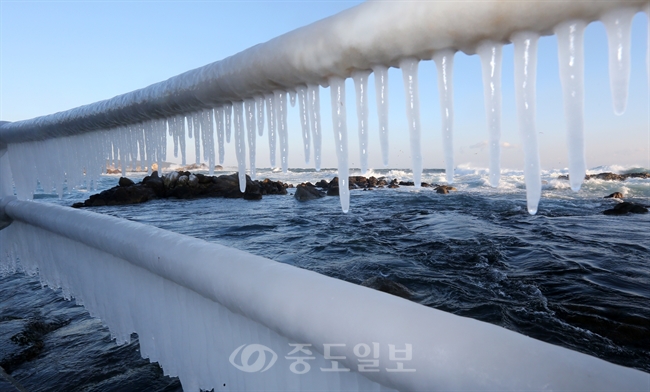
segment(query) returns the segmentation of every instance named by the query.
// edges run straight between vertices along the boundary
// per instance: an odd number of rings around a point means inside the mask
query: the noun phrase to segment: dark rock
[[[647,213],[648,209],[644,206],[639,204],[628,202],[624,202],[617,204],[614,208],[607,210],[603,211],[603,214],[608,215],[623,215],[629,213]]]
[[[447,194],[451,191],[455,191],[458,190],[454,187],[446,185],[439,185],[435,188],[436,192],[436,193],[443,194]]]
[[[390,294],[401,297],[406,299],[410,299],[413,297],[413,293],[405,286],[401,284],[380,276],[376,276],[365,280],[361,285],[367,287]]]
[[[245,193],[240,192],[238,172],[230,175],[212,176],[207,176],[199,173],[193,174],[187,171],[172,172],[161,178],[157,174],[145,177],[140,183],[129,186],[118,186],[91,196],[85,202],[73,204],[74,208],[112,205],[135,204],[158,198],[174,197],[180,199],[189,199],[205,197],[243,198],[247,200],[260,200],[263,195],[277,194],[286,195],[287,189],[294,186],[278,181],[272,181],[267,179],[261,182],[252,180],[247,175]]]
[[[604,197],[605,198],[610,198],[621,199],[623,198],[623,194],[619,192],[615,192],[609,195]]]
[[[121,187],[129,187],[135,185],[135,183],[131,180],[125,177],[120,177],[118,184]]]
[[[337,186],[331,186],[331,183],[330,186],[327,190],[327,196],[339,196],[339,187]]]
[[[388,185],[388,188],[392,188],[392,189],[396,188],[400,188],[399,187],[397,179],[393,179]]]
[[[328,188],[329,184],[326,180],[323,179],[321,180],[315,184],[316,187],[323,188]]]
[[[585,175],[585,180],[593,179],[597,179],[609,181],[623,181],[629,178],[650,179],[650,173],[635,173],[617,174],[609,172],[603,172],[605,173],[591,174]],[[568,175],[562,175],[557,177],[559,179],[566,180],[570,179]]]
[[[296,187],[296,191],[294,195],[295,198],[300,201],[314,200],[315,199],[322,198],[325,194],[317,189],[310,183],[305,184],[300,184]]]

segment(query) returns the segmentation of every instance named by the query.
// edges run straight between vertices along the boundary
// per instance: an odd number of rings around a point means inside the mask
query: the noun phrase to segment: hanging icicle
[[[453,183],[454,175],[453,127],[453,122],[454,118],[453,111],[453,60],[455,52],[451,50],[444,50],[435,53],[433,58],[438,69],[438,86],[439,90],[442,124],[442,134],[445,163],[446,180],[449,184]]]
[[[384,66],[379,65],[373,67],[375,83],[376,102],[379,126],[380,141],[382,152],[382,161],[384,166],[387,167],[389,163],[389,151],[388,128],[388,112],[389,108],[388,103],[388,68]]]
[[[250,176],[252,180],[256,180],[256,129],[255,106],[255,100],[251,99],[244,100],[245,110],[245,116],[247,132],[247,136],[249,156],[249,160]]]
[[[268,126],[269,153],[270,157],[270,163],[272,168],[276,168],[276,107],[275,96],[276,95],[272,94],[265,95]]]
[[[305,160],[305,164],[309,164],[310,160],[310,146],[311,142],[310,131],[310,120],[309,107],[307,102],[308,98],[307,87],[305,86],[301,86],[297,88],[299,107],[300,121],[302,130],[303,144]]]
[[[528,212],[532,215],[536,214],[541,194],[541,177],[540,162],[535,121],[537,44],[539,37],[539,33],[529,32],[521,32],[513,35],[512,40],[514,44],[515,80],[515,86],[518,122],[520,134],[524,150],[524,172],[526,187]]]
[[[563,89],[564,108],[567,130],[567,138],[569,157],[569,178],[572,190],[577,192],[580,188],[586,173],[584,138],[584,33],[587,24],[582,21],[568,21],[557,26],[554,30],[558,40],[558,53],[560,77]]]
[[[320,111],[320,95],[319,97],[320,87],[317,85],[310,84],[307,88],[308,95],[309,111],[311,122],[311,129],[313,138],[314,152],[314,162],[316,171],[320,171],[321,167],[321,155],[322,133]]]
[[[418,72],[419,60],[412,58],[406,58],[399,61],[399,66],[402,71],[406,98],[406,110],[410,139],[410,143],[412,162],[411,168],[413,173],[413,181],[416,189],[420,189],[422,168],[421,139],[419,90],[418,83]]]
[[[477,50],[481,60],[484,86],[484,96],[489,138],[490,155],[489,176],[489,182],[492,187],[498,187],[500,179],[501,107],[502,103],[501,83],[502,67],[502,44],[489,41],[485,41],[478,45]]]
[[[362,70],[364,71],[356,71],[352,73],[352,77],[355,86],[356,100],[356,104],[358,123],[359,146],[360,152],[360,168],[363,175],[368,171],[368,95],[367,91],[368,83],[368,76],[370,75],[370,71]]]
[[[335,144],[338,162],[338,172],[339,194],[341,206],[344,213],[348,213],[350,204],[349,183],[348,146],[347,127],[345,89],[345,79],[338,77],[330,77],[329,81],[331,97],[332,112],[332,116]]]
[[[631,62],[631,24],[635,13],[635,9],[625,8],[619,8],[605,13],[602,17],[602,21],[607,31],[609,52],[609,64],[610,82],[614,111],[616,115],[621,115],[625,112],[627,101],[629,86]]]
[[[237,102],[233,102],[234,114],[234,132],[236,156],[238,164],[238,175],[240,191],[244,194],[246,187],[246,159],[245,155],[246,151],[244,133],[243,102],[239,101]]]
[[[274,93],[276,105],[276,112],[280,150],[281,166],[283,173],[287,173],[288,169],[288,140],[287,117],[287,93],[277,89]]]

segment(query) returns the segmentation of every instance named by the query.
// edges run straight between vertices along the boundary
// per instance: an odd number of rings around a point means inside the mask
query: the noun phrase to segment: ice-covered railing
[[[599,359],[530,338],[497,326],[419,305],[404,299],[212,243],[114,217],[43,203],[5,199],[0,215],[4,212],[15,221],[0,233],[3,269],[14,269],[17,255],[25,272],[39,274],[43,282],[73,298],[106,323],[118,343],[129,342],[131,332],[138,332],[142,356],[159,363],[167,374],[180,377],[184,390],[335,390],[492,391],[497,390],[646,391],[650,383],[650,374],[608,363]],[[235,364],[250,371],[238,370]]]
[[[500,174],[499,153],[501,102],[501,45],[511,42],[515,44],[515,80],[519,127],[525,154],[525,175],[529,213],[536,213],[541,192],[540,163],[535,126],[535,81],[537,41],[540,35],[557,34],[561,77],[566,111],[571,187],[578,191],[585,173],[583,118],[583,30],[590,21],[600,20],[605,24],[609,38],[611,87],[615,112],[622,113],[626,105],[630,68],[630,24],[635,13],[650,6],[647,0],[569,1],[483,1],[471,2],[391,2],[371,1],[255,46],[233,56],[136,91],[82,107],[33,119],[0,125],[0,152],[7,143],[12,166],[21,168],[22,176],[14,176],[19,197],[28,199],[38,179],[47,179],[48,186],[61,187],[65,172],[70,185],[82,178],[81,167],[86,169],[86,179],[96,178],[105,168],[105,159],[119,160],[123,170],[137,160],[149,164],[166,159],[166,135],[173,137],[175,154],[185,155],[185,134],[194,139],[197,163],[202,156],[212,170],[217,158],[223,163],[224,143],[230,141],[232,127],[240,176],[245,176],[247,148],[250,176],[255,177],[256,130],[261,136],[266,125],[272,166],[276,167],[276,147],[279,139],[280,161],[277,165],[287,171],[288,159],[287,101],[298,102],[306,161],[310,161],[312,143],[315,167],[320,167],[321,134],[319,86],[330,86],[342,205],[344,211],[349,210],[348,173],[348,142],[344,79],[353,77],[356,92],[361,168],[364,173],[368,166],[367,86],[369,73],[374,73],[383,161],[388,160],[388,67],[402,68],[407,99],[407,115],[415,186],[419,187],[422,168],[418,83],[418,61],[433,59],[438,67],[446,177],[451,184],[454,176],[453,145],[453,87],[451,81],[454,52],[478,53],[482,59],[486,109],[490,140],[490,185],[497,186]]]

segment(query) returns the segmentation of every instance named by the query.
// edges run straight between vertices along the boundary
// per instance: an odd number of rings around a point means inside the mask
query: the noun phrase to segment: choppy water
[[[500,189],[490,189],[486,171],[459,167],[455,185],[459,192],[441,196],[429,188],[416,191],[411,187],[351,192],[351,212],[343,215],[336,196],[302,203],[289,196],[267,196],[259,202],[234,199],[158,200],[140,205],[98,208],[94,210],[230,246],[355,283],[380,275],[406,285],[415,294],[413,300],[428,306],[493,323],[551,343],[562,345],[612,362],[650,372],[650,215],[604,216],[601,212],[617,202],[602,197],[616,191],[624,192],[627,200],[650,205],[650,180],[628,180],[624,182],[588,181],[577,195],[571,191],[568,182],[555,179],[560,172],[545,172],[542,203],[536,217],[526,214],[522,173],[504,173]],[[20,329],[26,315],[53,320],[71,320],[68,324],[46,335],[43,355],[18,367],[11,375],[26,385],[36,385],[35,390],[136,390],[147,384],[151,390],[178,390],[178,381],[162,377],[158,368],[137,357],[137,343],[118,348],[110,341],[109,332],[80,308],[60,299],[59,294],[41,288],[36,279],[15,275],[0,279],[0,352],[16,348],[6,338]],[[258,176],[293,183],[333,178],[334,171],[293,170],[286,174],[261,169]],[[84,190],[75,190],[60,201],[44,194],[36,197],[68,205],[89,196]],[[409,171],[380,170],[370,174],[409,180]],[[443,171],[425,170],[424,182],[444,183]],[[118,177],[103,177],[99,188],[114,186]],[[64,369],[72,368],[69,377],[57,375]],[[48,358],[64,356],[63,365]],[[595,173],[613,168],[596,168]]]

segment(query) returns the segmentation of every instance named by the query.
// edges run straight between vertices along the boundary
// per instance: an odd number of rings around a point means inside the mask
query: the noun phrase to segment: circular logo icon
[[[239,370],[249,373],[264,372],[271,368],[277,360],[277,354],[269,348],[260,344],[250,344],[248,345],[244,344],[235,349],[232,353],[229,358],[230,363]],[[255,353],[259,353],[253,363],[249,363]],[[271,354],[271,357],[267,365],[267,352]],[[236,363],[237,356],[241,353],[239,363]]]

